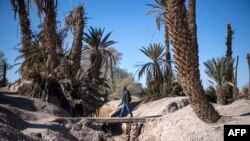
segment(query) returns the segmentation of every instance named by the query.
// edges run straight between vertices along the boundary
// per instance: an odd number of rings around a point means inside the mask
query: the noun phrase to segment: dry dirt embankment
[[[85,120],[79,118],[71,119],[67,119],[62,122],[52,122],[58,117],[68,117],[71,115],[62,109],[57,107],[53,105],[38,99],[30,98],[25,97],[16,95],[7,95],[0,93],[0,140],[16,141],[19,140],[45,140],[52,141],[50,140],[59,141],[74,141],[81,140],[86,141],[113,140],[110,135],[104,134],[101,129],[97,129]]]
[[[222,117],[217,123],[208,124],[202,121],[196,116],[188,102],[187,97],[175,97],[171,98],[165,98],[155,101],[147,103],[142,104],[134,108],[133,113],[135,117],[156,117],[151,119],[145,123],[144,122],[137,140],[142,141],[194,141],[192,140],[199,141],[223,141],[223,129],[225,124],[250,124],[250,100],[241,99],[236,101],[232,104],[223,106],[215,104],[214,105]],[[118,101],[116,102],[111,102],[105,106],[107,108],[111,108],[107,111],[111,111],[112,107],[120,102]]]
[[[170,112],[166,114],[161,117],[149,122],[145,123],[142,128],[141,133],[138,138],[138,140],[145,141],[177,141],[175,140],[182,141],[223,141],[223,129],[225,124],[250,124],[250,100],[246,100],[242,99],[235,102],[229,105],[222,106],[220,105],[215,105],[215,107],[218,111],[222,117],[217,123],[207,124],[199,119],[195,114],[192,109],[190,105],[182,108],[174,112]],[[158,110],[159,105],[155,101],[155,107],[150,108],[148,105],[144,105],[147,111],[153,111]],[[144,114],[143,110],[139,110]],[[167,101],[169,100],[165,99],[167,103]],[[139,112],[138,110],[134,112]]]
[[[175,140],[183,141],[192,140],[211,141],[209,140],[218,141],[223,140],[223,128],[224,124],[250,124],[250,100],[239,100],[229,105],[223,106],[215,105],[215,107],[223,117],[216,123],[208,124],[201,121],[194,113],[188,102],[187,97],[175,97],[173,98],[165,98],[155,101],[138,105],[134,107],[133,111],[134,117],[152,117],[147,122],[143,124],[138,137],[136,140],[145,141],[177,141]],[[53,105],[37,99],[14,95],[7,95],[0,93],[0,139],[3,140],[58,140],[62,141],[87,140],[85,141],[113,140],[110,134],[106,134],[100,129],[81,118],[66,118],[60,122],[55,122],[56,117],[70,117],[69,113]],[[103,106],[103,115],[109,116],[110,114],[115,112],[118,108],[120,101],[112,101]],[[126,140],[126,136],[117,136],[113,138],[120,141]]]

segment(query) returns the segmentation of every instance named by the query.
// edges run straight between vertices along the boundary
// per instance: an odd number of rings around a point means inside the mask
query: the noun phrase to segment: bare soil
[[[127,134],[117,135],[112,137],[111,134],[104,133],[100,128],[80,118],[69,119],[70,114],[66,111],[54,105],[38,99],[16,95],[12,95],[0,93],[0,140],[8,140],[12,141],[21,140],[39,140],[52,141],[75,141],[79,140],[88,141],[100,141],[98,140],[109,141],[123,141],[127,140]],[[187,97],[175,97],[171,98],[165,98],[151,102],[142,104],[138,99],[134,99],[131,104],[133,108],[133,113],[134,117],[147,117],[151,119],[144,123],[138,139],[140,141],[187,141],[191,140],[212,141],[219,141],[223,140],[223,126],[226,124],[250,124],[250,100],[241,99],[229,105],[225,105],[223,106],[215,104],[214,105],[222,117],[217,123],[207,124],[200,120],[194,113],[189,104]],[[101,109],[101,115],[108,117],[117,113],[119,113],[120,103],[119,99],[118,101],[112,101],[104,105]],[[65,120],[57,121],[54,120],[59,117],[65,117]]]

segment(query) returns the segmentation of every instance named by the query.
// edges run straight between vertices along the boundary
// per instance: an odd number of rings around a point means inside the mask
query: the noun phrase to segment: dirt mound
[[[42,100],[15,95],[10,95],[0,94],[0,138],[3,140],[9,140],[13,141],[18,140],[45,140],[75,141],[79,140],[88,141],[90,140],[95,141],[103,140],[112,141],[114,140],[110,134],[105,134],[102,130],[100,125],[93,124],[82,118],[69,118],[70,114],[66,111],[52,104],[42,101]],[[220,105],[214,105],[222,117],[217,123],[207,124],[200,120],[194,113],[186,97],[175,97],[173,98],[165,98],[151,102],[142,104],[139,102],[133,101],[131,104],[134,109],[133,113],[135,117],[148,117],[147,122],[143,124],[138,137],[137,140],[146,141],[163,141],[167,140],[171,141],[180,140],[178,141],[195,140],[209,141],[212,140],[218,141],[223,140],[223,126],[226,124],[250,124],[250,100],[239,100],[229,105],[222,106]],[[119,108],[120,100],[107,103],[103,108],[103,115],[108,115]],[[114,137],[119,140],[127,139],[121,136]]]
[[[114,100],[116,101],[112,101],[108,102],[101,107],[99,111],[99,116],[102,117],[109,117],[116,111],[117,111],[121,103],[121,100]]]
[[[208,124],[200,120],[195,114],[192,109],[190,105],[182,108],[173,113],[169,113],[161,117],[147,123],[145,123],[138,138],[139,140],[143,141],[147,140],[148,141],[177,141],[175,140],[182,141],[196,140],[209,141],[219,141],[223,140],[223,129],[225,124],[250,124],[250,100],[239,100],[231,104],[223,106],[219,105],[215,105],[215,107],[218,111],[222,117],[217,123]],[[170,100],[165,99],[161,99],[163,100],[158,104],[155,100],[154,107],[150,108],[147,104],[147,111],[144,112],[140,109],[140,113],[142,115],[149,111],[159,111],[161,103],[166,103]]]
[[[6,95],[0,93],[0,139],[13,141],[20,140],[45,140],[52,141],[50,140],[59,141],[79,141],[77,140],[87,141],[91,140],[95,141],[104,140],[112,141],[111,135],[105,134],[102,130],[97,128],[97,126],[93,126],[92,124],[78,118],[74,118],[74,120],[67,118],[71,115],[68,112],[52,104],[50,104],[41,100],[32,98],[28,98],[23,96],[13,95]],[[65,118],[64,122],[53,121],[59,117],[63,119]]]
[[[164,115],[168,113],[170,113],[182,108],[183,107],[187,106],[189,103],[187,97],[168,97],[158,100],[147,103],[145,103],[136,108],[133,112],[133,115],[136,117],[142,117],[155,116],[159,116]]]

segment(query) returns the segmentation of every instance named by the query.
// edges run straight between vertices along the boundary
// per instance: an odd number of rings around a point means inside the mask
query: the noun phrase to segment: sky
[[[121,68],[125,69],[134,74],[136,82],[141,82],[145,85],[145,77],[139,80],[136,73],[137,69],[134,65],[148,62],[149,60],[144,54],[139,51],[139,48],[148,46],[151,43],[162,43],[164,46],[164,37],[163,28],[159,32],[156,27],[155,20],[156,15],[145,16],[150,7],[145,4],[155,4],[154,0],[87,0],[59,0],[57,10],[58,16],[56,21],[60,21],[58,28],[63,27],[65,18],[73,8],[79,4],[84,4],[88,19],[87,24],[85,29],[91,26],[105,28],[106,33],[112,31],[111,39],[118,42],[117,44],[113,45],[117,50],[123,54],[122,59],[119,65]],[[226,25],[230,23],[235,31],[233,42],[233,57],[239,56],[238,75],[238,85],[240,88],[248,83],[249,79],[248,72],[248,67],[246,58],[246,54],[250,52],[250,0],[197,0],[197,5],[196,9],[197,15],[197,30],[199,49],[199,60],[201,77],[203,84],[205,87],[209,86],[208,78],[205,73],[205,67],[202,63],[214,57],[220,57],[225,55],[226,49],[225,40],[226,42]],[[14,15],[9,0],[0,0],[0,50],[4,52],[9,64],[14,64],[15,57],[19,55],[17,51],[13,47],[19,43],[21,37],[20,33],[19,18],[14,19]],[[33,30],[37,30],[37,26],[43,21],[37,17],[36,9],[34,5],[30,10],[31,26]],[[7,72],[7,77],[9,81],[13,82],[19,78],[19,74],[17,73],[18,65]],[[68,40],[72,40],[71,36]]]

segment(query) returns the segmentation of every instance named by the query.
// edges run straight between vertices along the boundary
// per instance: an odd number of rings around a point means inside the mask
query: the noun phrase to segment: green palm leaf
[[[91,63],[89,70],[89,77],[94,77],[92,78],[98,79],[100,75],[100,70],[102,66],[106,65],[106,69],[105,68],[104,73],[105,75],[108,68],[107,67],[110,64],[109,68],[111,69],[111,74],[112,72],[112,67],[114,63],[115,65],[115,58],[112,54],[112,53],[108,51],[108,47],[109,47],[118,42],[112,41],[114,40],[109,40],[112,33],[112,32],[107,33],[109,34],[104,35],[104,30],[106,29],[90,27],[88,30],[88,33],[84,33],[83,41],[87,43],[87,45],[85,45],[83,51],[84,53],[89,52],[91,57],[89,58],[92,58],[90,63]]]
[[[143,64],[136,65],[136,67],[139,67],[138,71],[137,69],[138,75],[139,80],[143,75],[144,74],[154,74],[153,78],[156,80],[162,80],[161,75],[162,77],[162,67],[165,63],[164,64],[163,58],[165,53],[164,52],[164,46],[163,46],[159,43],[155,43],[153,44],[149,44],[149,46],[147,47],[143,47],[140,49],[139,50],[151,60],[150,62]]]

